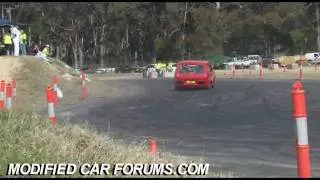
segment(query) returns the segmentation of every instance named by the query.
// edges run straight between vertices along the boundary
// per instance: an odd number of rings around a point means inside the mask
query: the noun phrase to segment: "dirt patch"
[[[16,72],[22,71],[21,70],[23,66],[21,62],[18,57],[2,56],[0,58],[0,64],[1,62],[0,69],[0,78],[1,80],[5,80],[6,82],[11,81],[14,76],[15,76]]]
[[[101,80],[108,80],[125,79],[141,79],[142,77],[142,73],[123,73],[119,74],[115,73],[108,73],[104,74],[96,74],[92,76],[96,78],[94,79]]]
[[[71,74],[67,73],[63,74],[62,76],[60,76],[66,80],[70,81],[74,79],[74,78]]]

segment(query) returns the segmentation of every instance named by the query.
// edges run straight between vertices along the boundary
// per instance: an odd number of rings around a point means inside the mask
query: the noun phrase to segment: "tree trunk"
[[[100,44],[100,68],[104,68],[104,56],[105,48],[103,44]]]
[[[268,46],[269,50],[268,56],[270,56],[272,54],[271,43],[267,44],[270,46]]]
[[[60,60],[60,47],[58,45],[56,48],[56,59]]]
[[[139,45],[138,49],[139,47],[140,60],[145,61],[144,58],[143,43],[141,36],[139,36]]]
[[[265,56],[267,56],[268,52],[268,45],[266,41],[265,42]]]
[[[77,50],[78,50],[76,47],[76,45],[72,45],[73,53],[73,58],[74,62],[73,60],[73,65],[75,69],[78,69],[78,54]]]
[[[50,55],[54,54],[53,53],[53,50],[54,48],[52,43],[50,43],[50,49],[49,47]]]
[[[82,36],[81,41],[81,43],[78,47],[79,60],[80,68],[81,70],[83,68],[84,60],[83,45],[84,41],[82,40],[84,40]]]
[[[320,21],[319,8],[319,4],[320,3],[316,2],[316,13],[317,27],[317,43],[318,51],[320,51]]]
[[[109,50],[111,50],[107,47],[106,46],[105,52],[105,56],[108,60],[106,65],[108,66],[108,63],[111,61],[107,58],[109,54]],[[104,60],[104,62],[105,62],[105,61]]]
[[[103,68],[104,68],[104,64],[105,50],[104,40],[105,34],[105,25],[103,25],[102,30],[100,36],[99,42],[100,48],[100,67]]]
[[[78,44],[78,38],[76,34],[75,39],[75,41],[71,44],[73,52],[73,58],[74,62],[73,60],[73,65],[75,69],[78,69],[78,46],[77,48]]]
[[[62,57],[60,58],[63,59],[67,56],[68,52],[67,54],[67,48],[66,44],[63,44],[61,50],[60,54],[58,54]]]
[[[96,30],[94,30],[93,33],[94,49],[93,47],[94,51],[93,49],[93,57],[96,57],[97,53],[96,52],[97,47],[96,49],[97,45],[98,34]]]
[[[137,58],[138,60],[137,56],[138,58],[138,54],[136,50],[134,53],[135,66],[136,65],[138,64]]]

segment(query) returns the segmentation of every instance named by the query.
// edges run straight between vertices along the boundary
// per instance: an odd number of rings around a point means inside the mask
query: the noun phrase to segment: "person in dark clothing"
[[[37,46],[34,42],[31,47],[30,45],[29,51],[28,49],[30,55],[34,56],[38,54],[39,50],[38,44]]]

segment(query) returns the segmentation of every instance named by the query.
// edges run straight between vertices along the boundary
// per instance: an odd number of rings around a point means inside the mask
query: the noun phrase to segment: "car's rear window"
[[[202,65],[185,64],[184,64],[180,64],[182,65],[179,65],[179,72],[182,73],[195,73],[200,74],[204,73],[204,66]]]

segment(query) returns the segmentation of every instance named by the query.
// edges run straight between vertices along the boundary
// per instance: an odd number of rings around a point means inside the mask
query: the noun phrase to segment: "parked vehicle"
[[[320,64],[320,53],[316,52],[312,53],[307,53],[305,54],[305,58],[308,64],[312,65],[315,64]]]
[[[272,57],[266,57],[262,58],[261,64],[262,62],[262,67],[267,68],[268,68],[270,64],[275,64],[275,63]],[[259,61],[258,64],[260,64]]]
[[[107,69],[105,68],[100,68],[96,69],[95,73],[99,74],[103,74],[107,72]]]
[[[320,56],[320,53],[318,52],[314,52],[310,53],[307,53],[304,55],[307,61],[312,61],[316,59],[316,58]]]
[[[251,61],[248,60],[247,57],[242,56],[236,57],[233,59],[234,60],[226,63],[224,63],[224,65],[228,65],[230,66],[235,65],[236,69],[240,68],[241,69],[247,68],[252,64]]]
[[[262,59],[263,58],[259,55],[248,55],[247,58],[251,65],[258,64]]]
[[[214,86],[216,77],[215,72],[212,65],[209,61],[193,60],[184,60],[177,63],[177,68],[175,72],[175,76],[174,85],[176,89],[191,88],[204,88],[208,89],[213,87]]]
[[[133,68],[128,65],[122,65],[115,68],[115,70],[116,73],[131,73],[135,71],[134,68]]]
[[[132,72],[138,73],[142,73],[143,71],[143,67],[137,66],[133,66],[130,68],[134,71]]]

